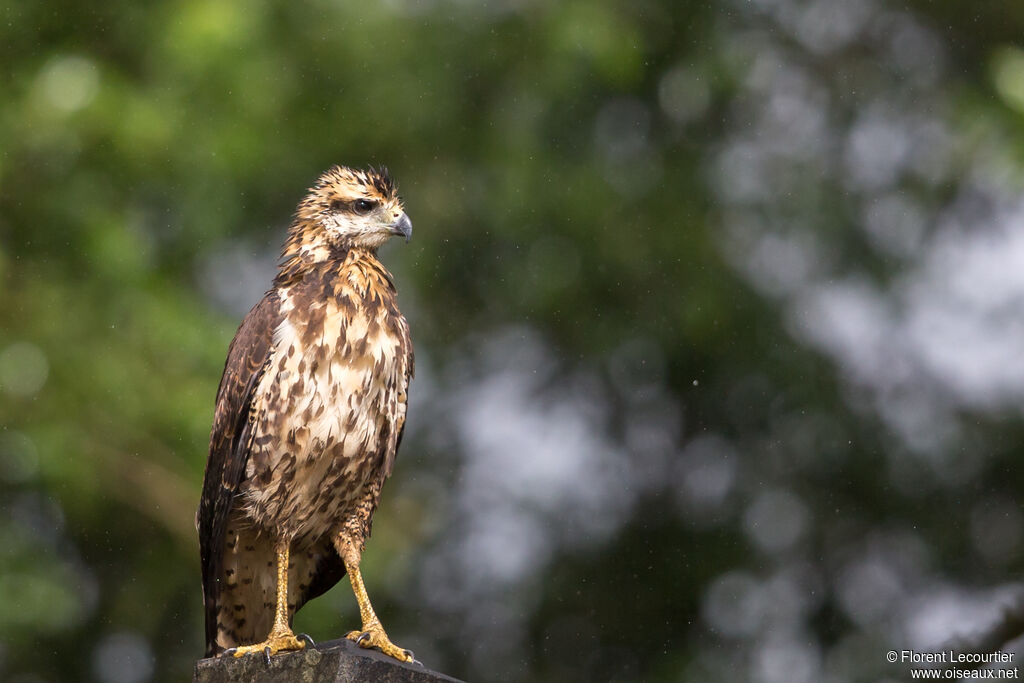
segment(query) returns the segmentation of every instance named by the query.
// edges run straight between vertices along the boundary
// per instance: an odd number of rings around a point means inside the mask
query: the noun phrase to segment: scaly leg
[[[336,546],[344,562],[360,611],[362,623],[362,631],[350,631],[346,637],[364,648],[375,648],[387,655],[404,662],[415,662],[412,651],[398,647],[390,641],[373,609],[364,585],[359,567],[361,554],[352,541],[342,534],[336,541]]]
[[[267,657],[268,664],[270,655],[283,650],[299,650],[304,648],[306,643],[295,636],[288,623],[288,605],[287,601],[288,587],[289,554],[290,550],[288,541],[279,541],[276,546],[277,564],[277,580],[276,587],[277,597],[274,622],[266,640],[257,644],[241,646],[228,651],[235,657],[240,657],[246,654],[257,652],[263,653]]]

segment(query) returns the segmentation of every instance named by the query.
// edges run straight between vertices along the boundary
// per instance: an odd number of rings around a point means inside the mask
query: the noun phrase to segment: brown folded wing
[[[206,626],[207,655],[214,654],[217,631],[217,608],[221,586],[222,564],[227,523],[234,504],[235,493],[244,474],[250,446],[250,413],[254,393],[272,350],[274,332],[281,321],[277,292],[269,291],[245,318],[231,344],[218,391],[208,459],[201,499],[196,519],[200,543]]]

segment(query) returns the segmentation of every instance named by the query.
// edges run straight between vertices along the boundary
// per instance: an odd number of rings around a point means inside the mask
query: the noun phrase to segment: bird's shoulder
[[[242,321],[229,347],[224,369],[217,393],[213,437],[237,436],[236,431],[229,428],[229,423],[237,418],[239,412],[248,413],[254,390],[260,375],[272,352],[274,334],[283,320],[280,292],[272,289],[266,293],[257,305],[252,308]]]

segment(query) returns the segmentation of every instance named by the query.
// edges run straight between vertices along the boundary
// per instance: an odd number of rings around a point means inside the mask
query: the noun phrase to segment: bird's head
[[[320,177],[297,208],[290,241],[307,252],[329,251],[336,248],[355,248],[376,249],[393,236],[404,236],[408,242],[412,232],[412,224],[404,212],[395,184],[385,168],[361,170],[334,165]]]

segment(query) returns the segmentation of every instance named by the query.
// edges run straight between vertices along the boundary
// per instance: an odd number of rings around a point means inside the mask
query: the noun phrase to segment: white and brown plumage
[[[411,226],[387,171],[362,171],[335,166],[322,175],[298,207],[273,287],[247,315],[230,346],[218,393],[203,490],[197,518],[201,550],[208,657],[231,649],[235,655],[303,648],[289,627],[295,611],[348,574],[360,608],[363,628],[348,635],[365,647],[375,647],[398,659],[411,660],[411,654],[391,643],[371,607],[359,570],[359,561],[385,479],[391,474],[405,419],[407,390],[413,371],[413,353],[407,321],[399,312],[392,277],[376,257],[376,249],[394,235],[411,236]]]

